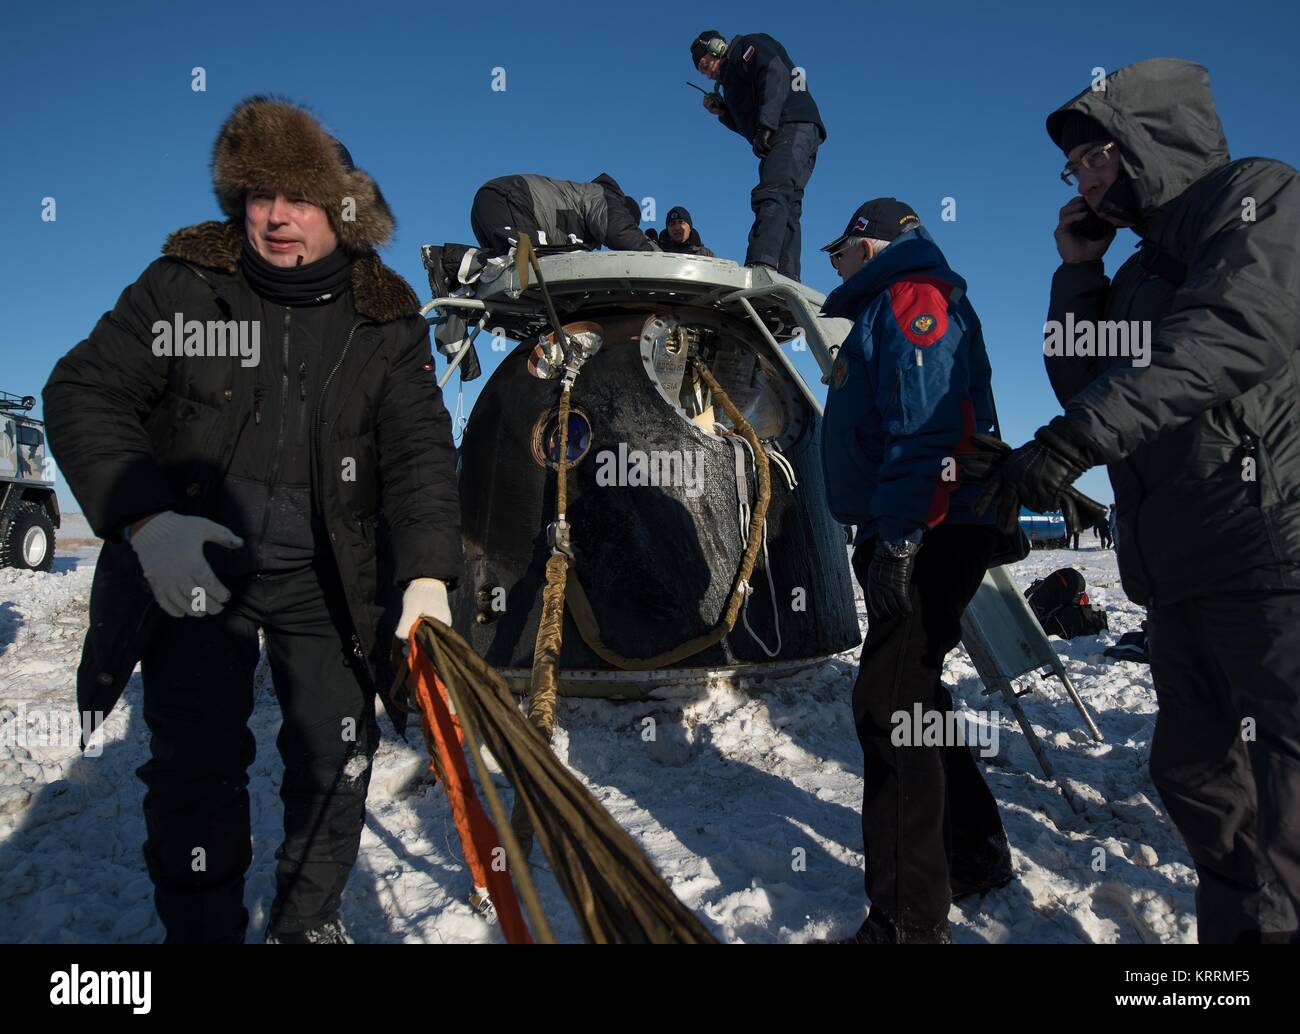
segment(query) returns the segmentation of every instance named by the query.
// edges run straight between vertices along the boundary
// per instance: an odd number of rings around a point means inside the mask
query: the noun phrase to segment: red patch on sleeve
[[[942,338],[948,329],[947,296],[935,282],[918,279],[897,281],[889,287],[892,309],[895,317],[906,338],[917,346],[928,347]]]
[[[926,519],[927,526],[933,528],[942,522],[948,514],[950,496],[960,485],[960,477],[954,481],[947,481],[943,479],[941,471],[935,485]],[[971,399],[963,399],[961,404],[962,422],[962,434],[953,449],[953,456],[974,449],[969,440],[976,429],[975,411]]]

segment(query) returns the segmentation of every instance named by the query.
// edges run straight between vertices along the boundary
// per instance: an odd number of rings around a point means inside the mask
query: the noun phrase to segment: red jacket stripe
[[[950,481],[943,479],[941,471],[935,485],[926,519],[927,527],[934,527],[946,518],[949,507],[949,498],[952,492],[960,486],[960,477]],[[963,399],[961,404],[962,416],[962,433],[952,452],[953,456],[974,449],[969,440],[976,429],[976,420],[974,408],[970,399]]]

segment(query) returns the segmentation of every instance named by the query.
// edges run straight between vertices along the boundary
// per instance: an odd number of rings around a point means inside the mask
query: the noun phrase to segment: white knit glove
[[[443,581],[431,578],[415,578],[408,583],[403,596],[403,608],[395,633],[396,637],[404,643],[408,640],[412,628],[423,615],[450,626],[452,622],[446,586]]]
[[[205,518],[178,514],[172,511],[163,511],[151,518],[140,529],[129,536],[129,543],[137,553],[146,578],[160,607],[172,617],[217,615],[230,598],[230,593],[215,575],[203,554],[203,543],[212,542],[227,548],[237,548],[243,545],[243,540],[227,528]]]

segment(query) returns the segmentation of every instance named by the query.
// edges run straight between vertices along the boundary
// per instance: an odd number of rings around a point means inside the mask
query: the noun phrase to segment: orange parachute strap
[[[410,675],[411,696],[418,709],[431,769],[442,783],[450,803],[457,832],[476,887],[486,887],[508,943],[533,943],[508,873],[491,865],[493,857],[505,857],[496,830],[479,800],[470,777],[464,749],[464,733],[459,720],[452,710],[447,688],[424,651],[416,647],[413,636],[407,659]]]

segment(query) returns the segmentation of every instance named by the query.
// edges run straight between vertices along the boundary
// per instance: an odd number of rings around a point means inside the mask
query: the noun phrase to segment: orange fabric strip
[[[452,712],[446,687],[438,676],[430,660],[423,656],[412,636],[408,657],[413,697],[419,709],[427,750],[440,761],[436,769],[431,760],[430,768],[437,773],[439,767],[445,776],[445,789],[451,806],[455,824],[475,885],[487,888],[508,943],[533,943],[513,885],[507,871],[491,866],[492,857],[505,857],[498,836],[474,789],[463,747],[463,737],[459,722]]]

